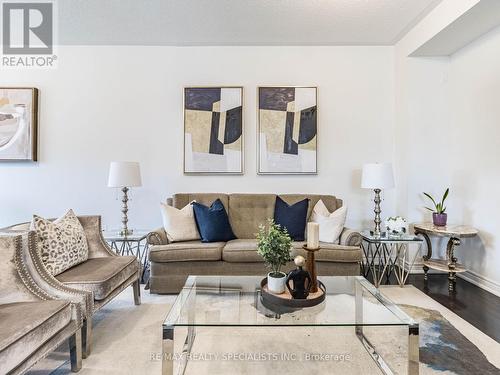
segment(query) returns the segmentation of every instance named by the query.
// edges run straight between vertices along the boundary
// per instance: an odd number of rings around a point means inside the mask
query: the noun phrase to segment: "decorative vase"
[[[433,222],[435,226],[443,227],[447,225],[447,214],[445,213],[441,213],[441,214],[433,212]]]
[[[388,236],[391,238],[402,238],[408,231],[408,227],[407,220],[404,218],[400,216],[396,216],[394,217],[390,217],[386,219],[385,224]]]
[[[277,273],[270,272],[267,276],[267,282],[268,290],[272,293],[276,294],[280,294],[285,292],[285,285],[287,276],[284,272],[279,272],[280,277],[275,277],[271,275],[275,274]]]

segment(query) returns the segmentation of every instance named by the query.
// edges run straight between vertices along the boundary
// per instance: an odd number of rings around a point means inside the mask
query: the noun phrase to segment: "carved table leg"
[[[447,252],[446,254],[447,258],[448,266],[450,270],[454,270],[456,267],[457,258],[454,256],[454,252],[455,246],[459,246],[461,243],[459,238],[451,237],[448,242],[447,247]]]
[[[448,281],[449,279],[449,292],[453,292],[455,291],[456,281],[456,273],[454,272],[449,272]]]
[[[456,284],[456,274],[457,273],[453,272],[456,268],[457,259],[454,255],[454,251],[455,247],[461,244],[460,238],[451,237],[448,242],[447,247],[447,253],[446,253],[448,265],[449,270],[450,270],[448,278],[449,280],[449,292],[454,292]]]
[[[429,267],[425,265],[423,266],[424,274],[424,281],[428,281],[428,275]]]
[[[415,230],[415,235],[422,235],[425,241],[426,241],[427,249],[427,254],[425,255],[423,255],[423,259],[426,260],[428,260],[432,258],[432,245],[431,241],[429,237],[426,233],[421,232],[417,230]]]
[[[425,262],[426,261],[432,258],[432,244],[430,239],[428,235],[425,233],[415,230],[415,235],[422,235],[426,243],[427,247],[427,254],[422,256]],[[423,266],[424,276],[424,282],[428,281],[428,275],[429,267],[425,265]]]

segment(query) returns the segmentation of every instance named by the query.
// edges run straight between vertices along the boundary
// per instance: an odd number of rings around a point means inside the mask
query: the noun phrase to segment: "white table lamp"
[[[380,216],[381,210],[380,205],[381,201],[380,194],[381,190],[394,188],[395,184],[392,166],[390,163],[370,163],[363,165],[361,187],[365,189],[373,189],[375,193],[374,203],[375,201],[375,220],[374,218],[375,227],[373,233],[374,237],[380,237],[381,233],[380,227],[381,221]]]
[[[122,212],[122,228],[120,235],[126,236],[132,234],[133,231],[128,229],[127,222],[128,224],[128,191],[130,187],[138,187],[142,186],[140,167],[139,162],[111,162],[109,172],[108,187],[117,188],[121,188],[123,194],[122,203],[123,201]]]

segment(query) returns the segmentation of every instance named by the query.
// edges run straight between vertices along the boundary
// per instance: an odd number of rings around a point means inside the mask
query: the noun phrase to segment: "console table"
[[[448,272],[449,287],[449,291],[455,291],[456,277],[456,273],[466,272],[466,268],[457,262],[454,252],[456,246],[460,246],[462,238],[468,238],[476,236],[479,232],[475,228],[463,225],[451,225],[444,227],[438,227],[431,223],[414,224],[415,234],[423,236],[427,244],[427,254],[423,256],[424,281],[428,281],[428,273],[429,269],[433,269],[441,271]],[[430,235],[449,238],[446,253],[446,259],[432,259],[432,245],[429,237]]]

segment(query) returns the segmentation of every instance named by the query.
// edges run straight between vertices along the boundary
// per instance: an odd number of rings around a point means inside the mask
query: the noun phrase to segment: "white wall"
[[[500,176],[498,164],[498,148],[500,144],[500,105],[500,77],[498,70],[500,63],[500,29],[496,29],[450,57],[438,58],[407,58],[409,37],[396,46],[396,148],[399,182],[397,205],[399,211],[413,222],[432,219],[421,207],[428,202],[423,199],[422,192],[427,191],[439,196],[449,185],[448,215],[450,223],[461,223],[471,225],[479,229],[480,235],[476,239],[465,240],[457,252],[458,258],[471,270],[463,277],[497,294],[500,294],[500,256],[497,231],[500,226],[500,199],[497,193],[500,189]],[[445,241],[435,241],[434,245],[441,248],[441,256],[445,245]]]
[[[490,287],[500,293],[500,241],[498,235],[500,224],[500,168],[499,160],[500,134],[500,76],[499,72],[500,60],[500,27],[491,32],[452,56],[450,60],[449,81],[450,120],[449,143],[446,163],[449,167],[448,178],[451,185],[455,187],[454,213],[458,221],[469,223],[480,230],[480,238],[467,242],[458,253],[472,271],[468,276],[474,281]]]
[[[106,187],[108,163],[112,160],[136,160],[140,162],[143,174],[143,187],[132,191],[130,218],[132,227],[150,229],[160,224],[159,201],[175,192],[190,191],[333,193],[344,199],[350,208],[348,225],[359,228],[369,225],[372,218],[372,194],[359,188],[359,170],[365,161],[392,161],[394,148],[394,56],[392,47],[136,47],[61,47],[58,52],[59,58],[58,68],[52,71],[0,71],[0,81],[2,86],[34,86],[40,88],[40,154],[38,163],[0,163],[0,227],[29,219],[34,212],[49,217],[58,216],[71,206],[79,214],[102,214],[107,228],[117,228],[120,223],[120,201],[114,199],[120,195]],[[319,89],[319,176],[257,176],[255,152],[256,114],[256,87],[260,85],[317,85]],[[186,85],[244,85],[245,157],[245,176],[185,177],[182,172],[182,88]],[[390,190],[383,205],[385,215],[394,214],[395,192]]]

